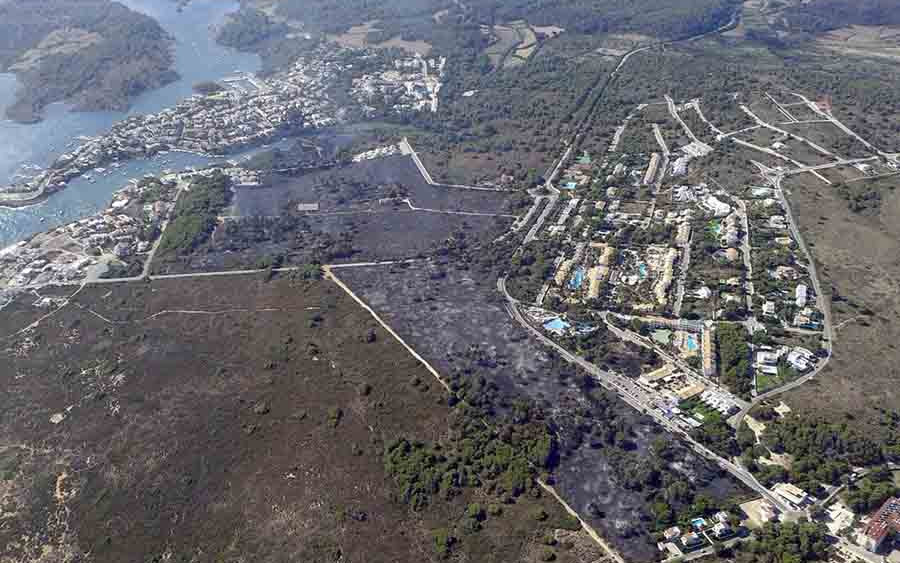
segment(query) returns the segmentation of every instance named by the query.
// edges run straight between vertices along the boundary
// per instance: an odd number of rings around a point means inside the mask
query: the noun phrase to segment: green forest
[[[207,240],[216,224],[218,215],[227,204],[230,196],[228,177],[220,172],[208,177],[202,177],[193,181],[177,202],[170,225],[166,229],[158,251],[180,254],[188,253]]]
[[[126,109],[133,97],[145,90],[161,86],[176,79],[178,75],[172,70],[173,60],[169,36],[152,17],[130,10],[121,4],[104,0],[24,0],[15,2],[0,3],[0,70],[7,69],[26,51],[35,47],[51,32],[62,30],[77,30],[98,35],[100,39],[72,52],[56,52],[40,58],[37,64],[16,71],[22,86],[14,104],[6,110],[7,116],[18,121],[28,122],[40,120],[42,109],[50,103],[65,100],[72,102],[77,109]]]

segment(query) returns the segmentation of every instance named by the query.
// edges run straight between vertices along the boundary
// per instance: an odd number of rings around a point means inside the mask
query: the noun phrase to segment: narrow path
[[[72,299],[78,295],[85,287],[86,285],[82,284],[74,293],[67,297],[64,303],[57,308],[41,317],[24,328],[16,332],[2,338],[2,340],[9,340],[37,327],[45,320],[52,317],[72,303]]]
[[[611,547],[589,523],[582,519],[580,515],[562,498],[554,488],[541,479],[537,479],[538,484],[558,502],[569,514],[577,519],[587,534],[617,563],[626,563],[620,554]]]
[[[432,177],[418,155],[409,142],[408,138],[404,137],[399,144],[402,154],[411,156],[416,166],[427,183],[432,186],[446,188],[452,188],[470,190],[507,193],[511,191],[500,188],[452,184],[444,184],[436,182]]]
[[[364,309],[390,334],[402,345],[403,345],[412,356],[422,364],[448,392],[452,394],[453,392],[450,386],[443,378],[437,370],[395,331],[366,303],[349,288],[334,272],[330,266],[324,266],[323,268],[326,279],[331,280],[346,293]]]

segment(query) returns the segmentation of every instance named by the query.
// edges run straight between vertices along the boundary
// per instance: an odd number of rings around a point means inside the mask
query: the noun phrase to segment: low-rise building
[[[806,306],[807,301],[808,287],[804,284],[801,283],[796,286],[795,291],[795,303],[798,308],[802,308]]]
[[[712,527],[712,533],[717,539],[721,539],[726,538],[734,534],[734,531],[728,523],[723,522],[719,522]]]
[[[671,541],[680,537],[681,535],[681,530],[678,526],[674,526],[667,529],[663,532],[663,535],[666,540]]]
[[[870,551],[877,552],[887,538],[893,534],[900,532],[900,498],[896,497],[892,497],[883,504],[876,513],[869,517],[869,521],[862,535],[864,539],[864,547]]]
[[[691,532],[681,537],[681,543],[684,549],[692,549],[697,547],[703,544],[703,540],[700,535],[694,532]]]
[[[799,508],[803,507],[811,502],[811,498],[808,493],[793,484],[787,483],[779,483],[773,486],[773,491],[786,501]]]

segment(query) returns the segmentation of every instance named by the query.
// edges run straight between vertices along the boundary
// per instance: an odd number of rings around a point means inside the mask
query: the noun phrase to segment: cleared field
[[[331,40],[343,46],[351,48],[360,48],[368,45],[366,40],[368,33],[378,31],[377,22],[368,22],[363,24],[350,27],[345,33],[337,35],[331,35],[327,37]]]
[[[513,67],[525,62],[537,48],[537,36],[531,27],[525,21],[513,22],[513,27],[516,31],[519,37],[519,41],[514,50],[504,63],[504,67]]]
[[[796,411],[827,415],[830,420],[843,420],[875,437],[883,437],[890,427],[881,424],[882,413],[900,411],[900,391],[895,383],[900,374],[900,349],[897,344],[900,340],[900,290],[895,281],[900,274],[900,266],[896,259],[900,252],[900,199],[896,190],[885,189],[884,198],[876,209],[866,213],[853,212],[841,192],[804,174],[786,182],[799,224],[811,246],[812,253],[821,265],[820,271],[832,308],[836,330],[834,358],[821,376],[787,395],[786,402]]]
[[[494,68],[500,67],[509,51],[519,44],[520,40],[519,34],[516,29],[508,25],[495,25],[490,29],[497,40],[484,51],[490,60]]]
[[[345,47],[352,48],[372,47],[379,48],[397,48],[402,49],[410,53],[419,54],[426,57],[430,52],[433,47],[424,40],[410,41],[405,40],[398,36],[382,42],[372,43],[367,40],[370,33],[381,31],[377,26],[378,22],[374,21],[351,27],[344,33],[337,35],[331,35],[327,36],[329,40],[333,41]]]
[[[837,54],[846,55],[878,58],[895,61],[900,61],[900,28],[892,26],[852,26],[828,32],[816,40],[816,46],[820,48]]]

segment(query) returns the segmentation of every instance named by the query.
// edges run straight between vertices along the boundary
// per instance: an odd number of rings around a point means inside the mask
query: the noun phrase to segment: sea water
[[[217,0],[193,0],[179,13],[175,2],[154,0],[120,0],[124,5],[153,17],[174,39],[175,67],[181,78],[162,88],[147,92],[137,98],[128,112],[71,112],[64,103],[52,104],[45,109],[44,120],[36,124],[18,124],[0,117],[0,185],[9,184],[15,174],[34,172],[36,166],[44,167],[78,144],[77,137],[102,135],[117,121],[131,114],[154,113],[175,105],[181,100],[191,95],[193,85],[199,82],[219,79],[237,72],[255,72],[262,67],[258,55],[241,53],[215,43],[212,27],[221,23],[226,15],[239,9],[238,2]],[[109,175],[94,174],[94,184],[82,178],[71,181],[66,189],[51,196],[48,200],[30,207],[19,209],[0,208],[0,248],[37,233],[97,212],[107,205],[113,192],[124,186],[130,178],[156,173],[166,168],[177,169],[208,164],[210,159],[197,155],[175,152],[153,159],[136,160],[111,171]],[[14,75],[0,73],[0,105],[4,109],[13,102],[18,85]]]

